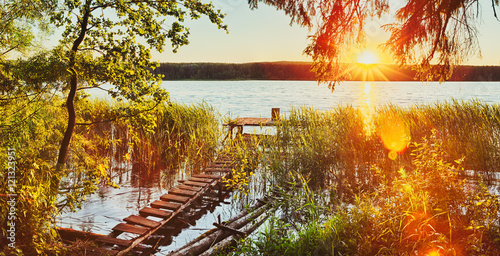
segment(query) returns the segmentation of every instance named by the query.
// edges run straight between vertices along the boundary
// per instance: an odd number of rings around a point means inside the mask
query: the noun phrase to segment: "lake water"
[[[322,111],[341,105],[351,105],[361,108],[374,108],[390,103],[401,106],[409,106],[413,104],[430,104],[454,99],[461,100],[478,100],[488,103],[500,103],[500,82],[457,82],[443,83],[403,82],[345,82],[338,85],[333,93],[325,86],[312,81],[165,81],[164,85],[174,102],[197,103],[204,101],[213,106],[225,117],[271,117],[271,108],[281,108],[281,113],[287,113],[294,106],[311,106]],[[186,178],[183,173],[176,174],[167,181],[162,177],[144,178],[145,174],[130,171],[124,166],[125,171],[113,172],[115,182],[119,183],[121,189],[102,188],[85,202],[82,209],[75,213],[64,213],[59,223],[60,226],[108,235],[112,228],[124,218],[132,214],[137,214],[139,210],[158,198],[167,191],[177,180]],[[173,238],[173,243],[160,247],[160,255],[181,246],[211,228],[219,214],[224,221],[239,212],[245,202],[238,202],[236,207],[232,205],[225,205],[209,212],[197,221],[195,225]],[[90,92],[97,97],[106,97],[99,92]]]
[[[270,117],[272,108],[281,108],[282,113],[290,110],[292,106],[311,106],[320,110],[330,109],[339,105],[351,105],[356,107],[379,106],[390,103],[402,106],[407,106],[417,103],[430,104],[440,101],[448,101],[453,99],[464,100],[478,99],[487,103],[500,103],[500,82],[450,82],[442,83],[432,82],[428,83],[422,82],[344,82],[337,86],[333,92],[324,84],[319,85],[313,81],[164,81],[164,86],[170,93],[172,100],[187,103],[195,103],[204,100],[216,108],[224,115],[229,114],[233,117]]]

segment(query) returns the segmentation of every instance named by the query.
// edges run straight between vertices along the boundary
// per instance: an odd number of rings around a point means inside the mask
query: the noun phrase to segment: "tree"
[[[436,77],[441,80],[448,79],[451,75],[453,66],[465,60],[473,53],[479,52],[475,20],[479,18],[480,0],[440,0],[436,1],[416,0],[407,0],[405,5],[395,12],[395,22],[383,27],[392,34],[383,46],[391,51],[399,64],[403,65],[407,64],[411,65],[418,64],[417,77],[431,79]],[[347,77],[346,66],[340,62],[343,56],[355,45],[362,45],[365,41],[364,23],[368,17],[379,17],[383,14],[389,12],[390,4],[389,0],[292,0],[249,0],[250,8],[257,8],[259,1],[283,11],[292,18],[291,22],[316,30],[310,37],[310,43],[303,52],[312,57],[313,61],[313,68],[319,81],[338,81]],[[498,0],[491,0],[491,6],[497,19],[496,7],[500,4]],[[335,82],[328,85],[333,89]],[[312,22],[317,19],[317,23]]]
[[[223,14],[211,4],[205,4],[198,0],[169,1],[129,0],[65,0],[51,16],[51,20],[56,26],[65,28],[61,42],[61,52],[68,70],[68,94],[66,104],[68,115],[68,125],[59,152],[58,165],[63,166],[66,162],[71,139],[76,123],[76,117],[74,104],[78,91],[90,88],[100,87],[105,83],[111,83],[114,87],[109,92],[115,99],[128,101],[135,107],[135,111],[145,111],[155,106],[167,98],[167,92],[160,88],[160,77],[152,75],[150,71],[157,66],[149,60],[151,48],[162,53],[166,41],[170,39],[174,52],[181,46],[188,44],[189,30],[181,24],[187,15],[192,19],[197,19],[204,15],[220,28],[227,29],[222,23]],[[173,20],[170,26],[166,26],[165,16]]]
[[[52,249],[48,245],[57,235],[52,224],[57,213],[64,209],[72,209],[84,200],[84,196],[95,191],[95,187],[106,175],[104,160],[87,152],[86,139],[74,132],[77,125],[77,105],[85,109],[85,89],[98,88],[106,91],[118,101],[124,101],[114,113],[109,114],[111,120],[133,116],[143,124],[145,130],[152,130],[154,123],[149,112],[168,98],[167,92],[160,87],[161,77],[150,73],[157,65],[150,60],[152,50],[163,51],[169,39],[174,51],[188,43],[189,30],[182,23],[187,19],[198,19],[205,16],[221,29],[228,30],[222,22],[224,15],[211,4],[205,4],[198,0],[169,1],[165,0],[29,0],[5,0],[0,5],[0,113],[5,116],[0,123],[0,137],[5,148],[16,148],[16,154],[23,157],[17,159],[16,165],[19,170],[16,174],[19,214],[16,226],[19,249],[28,254],[40,254]],[[59,46],[49,50],[37,49],[35,27],[40,27],[39,31],[48,31],[51,25],[64,29]],[[0,190],[1,212],[0,223],[4,224],[9,210],[4,202],[10,193],[5,185]],[[1,184],[7,184],[7,173],[0,172]],[[7,165],[7,153],[0,154],[2,164]],[[67,126],[63,109],[64,104],[67,111]],[[4,235],[7,225],[2,225],[1,231]],[[68,180],[77,176],[78,181]],[[57,144],[62,141],[58,153]]]
[[[20,91],[19,82],[15,77],[14,72],[18,63],[11,60],[12,56],[19,55],[24,55],[30,53],[38,44],[36,34],[34,31],[37,27],[39,35],[49,31],[48,20],[44,17],[54,6],[52,1],[46,0],[36,0],[32,1],[20,0],[6,0],[0,3],[0,91],[3,93],[8,92],[12,94]],[[6,100],[2,96],[2,100]]]

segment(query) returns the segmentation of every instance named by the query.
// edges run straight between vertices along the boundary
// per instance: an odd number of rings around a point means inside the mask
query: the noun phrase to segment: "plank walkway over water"
[[[109,235],[100,237],[95,240],[101,245],[100,251],[106,247],[114,248],[106,251],[106,255],[123,255],[135,248],[142,248],[141,243],[161,228],[180,214],[184,210],[192,205],[196,200],[200,199],[214,187],[221,185],[222,179],[231,176],[231,171],[235,166],[235,161],[225,156],[210,164],[204,169],[204,173],[192,175],[188,180],[180,180],[178,185],[172,188],[158,200],[151,202],[149,207],[145,207],[139,211],[139,215],[131,215],[123,219],[124,222],[117,224]],[[116,238],[123,233],[127,233],[139,235],[131,239],[126,239]],[[149,217],[158,218],[162,220],[154,220]]]

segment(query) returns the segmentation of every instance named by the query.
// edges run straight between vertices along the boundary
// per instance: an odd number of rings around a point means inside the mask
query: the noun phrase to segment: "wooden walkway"
[[[146,248],[140,244],[166,224],[174,219],[184,210],[191,206],[195,201],[200,200],[215,187],[219,187],[219,194],[222,189],[222,178],[227,178],[231,175],[231,171],[235,166],[235,161],[227,157],[222,157],[206,167],[201,174],[196,174],[187,180],[178,181],[180,184],[172,188],[157,200],[150,203],[150,207],[145,207],[139,211],[139,215],[131,215],[122,220],[125,222],[117,224],[109,235],[99,237],[96,241],[102,246],[95,251],[102,255],[103,250],[105,255],[123,255],[135,248]],[[138,235],[132,239],[127,239],[117,238],[123,233],[128,233]]]

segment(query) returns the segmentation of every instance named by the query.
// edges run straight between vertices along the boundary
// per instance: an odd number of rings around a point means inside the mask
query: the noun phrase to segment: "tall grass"
[[[132,125],[131,130],[134,134],[134,144],[132,157],[134,162],[139,165],[153,167],[160,168],[164,168],[171,172],[175,171],[185,163],[189,164],[191,169],[198,169],[204,165],[207,161],[213,160],[215,153],[218,148],[222,134],[219,121],[219,117],[216,111],[205,103],[190,106],[176,103],[172,103],[158,107],[153,114],[155,126],[151,131],[144,129],[140,125]]]
[[[416,105],[406,108],[389,105],[377,109],[373,116],[372,133],[368,132],[361,110],[351,107],[339,107],[326,111],[319,111],[306,107],[293,109],[287,118],[283,118],[277,125],[276,136],[267,136],[264,143],[266,147],[261,161],[277,183],[288,181],[287,175],[292,170],[300,173],[309,180],[309,184],[313,187],[330,188],[341,196],[353,196],[361,192],[372,191],[379,183],[379,178],[373,171],[372,165],[377,165],[384,169],[384,175],[388,178],[396,176],[400,168],[412,166],[411,142],[421,142],[422,138],[431,136],[431,131],[436,129],[438,138],[442,139],[444,149],[447,153],[446,160],[451,162],[463,158],[463,165],[466,170],[472,170],[482,174],[487,182],[493,181],[493,174],[500,170],[500,106],[481,103],[476,101],[468,102],[454,101],[432,105]]]
[[[385,170],[377,166],[372,167],[380,182],[373,192],[357,194],[352,204],[335,200],[327,201],[318,200],[318,191],[314,192],[307,187],[307,183],[303,180],[303,189],[297,190],[293,182],[286,193],[278,194],[279,202],[289,202],[278,204],[276,212],[285,211],[284,217],[272,218],[262,232],[249,239],[240,242],[230,255],[498,255],[500,251],[500,201],[498,196],[491,194],[485,185],[480,182],[462,180],[459,176],[463,170],[459,162],[450,163],[446,161],[448,153],[443,150],[444,142],[436,136],[437,132],[433,130],[430,137],[421,138],[422,143],[413,143],[411,166],[399,170],[396,175],[390,178],[384,175]]]

